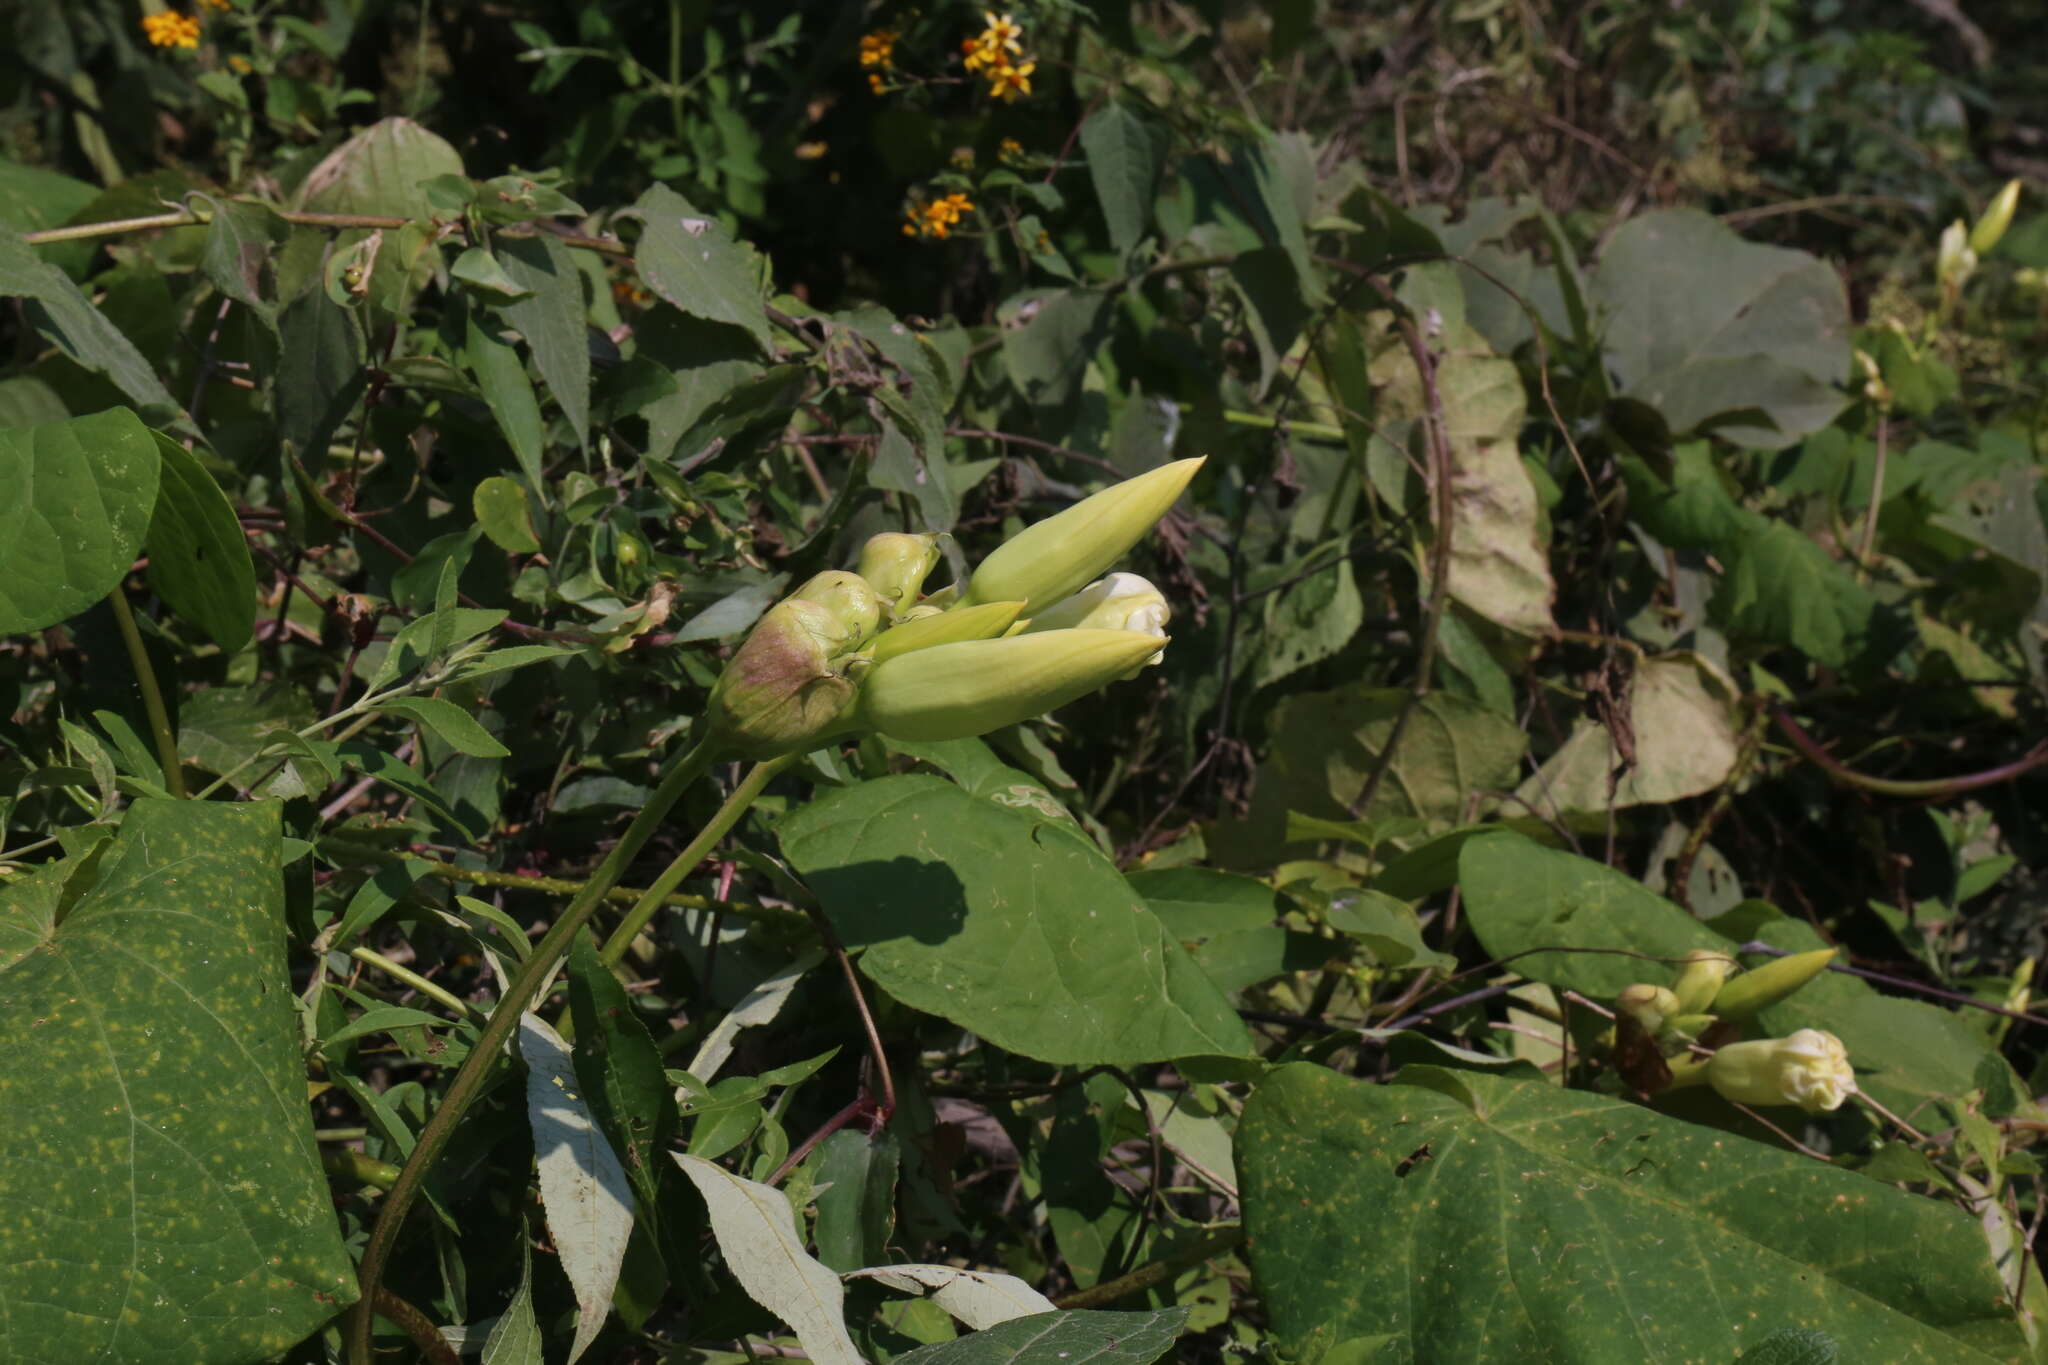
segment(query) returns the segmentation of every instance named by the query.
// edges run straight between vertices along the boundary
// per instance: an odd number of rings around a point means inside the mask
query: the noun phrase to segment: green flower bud
[[[2002,238],[2012,222],[2020,195],[2022,183],[2017,177],[2006,184],[1974,226],[1968,240],[1969,249],[1980,256],[1995,247]]]
[[[1679,1002],[1679,1013],[1697,1013],[1707,1010],[1713,1003],[1723,984],[1739,965],[1729,953],[1697,948],[1687,954],[1672,988]]]
[[[940,558],[936,535],[887,532],[871,536],[861,551],[858,573],[871,587],[891,619],[898,619],[917,602],[924,581]]]
[[[1829,1032],[1808,1028],[1782,1038],[1738,1042],[1718,1049],[1705,1065],[1706,1080],[1724,1099],[1750,1106],[1795,1105],[1809,1114],[1835,1110],[1858,1088],[1843,1043]]]
[[[1626,988],[1616,997],[1616,1010],[1633,1018],[1651,1038],[1659,1037],[1664,1031],[1668,1020],[1679,1012],[1679,1000],[1670,989],[1645,983],[1637,983]]]
[[[1714,1012],[1724,1018],[1740,1022],[1789,997],[1826,968],[1834,958],[1834,949],[1820,949],[1775,959],[1729,980],[1713,1000]]]
[[[1021,602],[991,603],[944,612],[933,609],[927,614],[918,614],[886,630],[875,641],[871,656],[877,664],[895,656],[943,644],[989,639],[1001,636],[1016,620],[1023,606]],[[925,608],[912,608],[913,613],[924,613]]]
[[[1680,1013],[1667,1019],[1663,1041],[1680,1045],[1690,1045],[1719,1020],[1717,1015],[1702,1013]]]
[[[844,728],[840,721],[853,707],[857,688],[842,675],[850,629],[830,605],[792,597],[769,609],[725,667],[711,696],[707,718],[711,731],[729,753],[756,761],[814,748]]]
[[[840,652],[849,652],[857,648],[874,633],[880,622],[882,606],[874,589],[858,574],[837,570],[818,573],[791,594],[789,600],[810,602],[827,608],[844,633]]]
[[[1152,637],[1125,631],[1068,630],[938,645],[899,655],[876,665],[864,679],[857,714],[859,722],[893,738],[928,741],[971,737],[1045,713],[1093,691],[1141,664],[1158,646]]]
[[[1171,612],[1165,598],[1149,581],[1136,574],[1115,572],[1050,607],[1029,621],[1025,634],[1057,629],[1102,629],[1138,631],[1164,641]],[[1163,661],[1163,649],[1144,662],[1148,665]]]
[[[1026,616],[1065,598],[1109,569],[1167,513],[1205,460],[1198,458],[1174,462],[1110,487],[1045,520],[1031,525],[996,550],[977,568],[960,600],[964,606],[993,601],[1024,600]]]

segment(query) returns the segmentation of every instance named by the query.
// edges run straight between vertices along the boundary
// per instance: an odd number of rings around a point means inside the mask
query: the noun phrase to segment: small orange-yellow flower
[[[142,16],[141,25],[148,41],[155,46],[168,48],[173,47],[192,49],[198,46],[200,29],[196,17],[169,10]]]
[[[990,85],[990,95],[1011,103],[1020,95],[1031,94],[1030,76],[1036,67],[1035,61],[1027,61],[1016,65],[1004,64],[990,70],[987,74]]]
[[[859,41],[859,63],[863,68],[893,69],[893,47],[899,35],[893,30],[878,30],[862,36]]]

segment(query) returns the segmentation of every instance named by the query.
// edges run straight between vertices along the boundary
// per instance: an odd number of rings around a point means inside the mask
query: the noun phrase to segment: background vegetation
[[[12,7],[0,72],[0,1105],[0,1357],[227,1361],[376,1359],[986,1361],[2022,1360],[2040,1358],[2044,1034],[2030,1002],[2048,904],[2043,651],[2048,644],[2048,57],[2031,3],[1636,3],[848,5],[82,0]],[[770,603],[880,530],[942,531],[955,576],[1011,533],[1113,480],[1197,454],[1203,474],[1133,561],[1174,603],[1165,663],[1053,717],[967,741],[833,745],[754,783],[721,765],[640,848],[620,838],[693,738],[723,659]],[[1690,1044],[1614,1006],[1700,948],[1763,964],[1824,945],[1838,969]],[[1860,1095],[1814,1115],[1671,1083],[1691,1052],[1804,1028],[1843,1040]],[[621,870],[614,895],[440,1148],[420,1138],[535,938]],[[423,1179],[372,1284],[376,1315],[352,1307],[371,1229]],[[692,836],[745,809],[707,853]]]

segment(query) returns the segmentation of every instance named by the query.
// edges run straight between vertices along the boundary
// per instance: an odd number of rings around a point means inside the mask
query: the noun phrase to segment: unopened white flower
[[[1030,620],[1025,633],[1064,629],[1130,630],[1165,641],[1171,611],[1163,594],[1141,575],[1115,571],[1044,610]],[[1163,650],[1147,658],[1142,666],[1162,662]]]
[[[1794,1105],[1811,1114],[1837,1109],[1857,1087],[1844,1045],[1834,1034],[1808,1027],[1782,1038],[1739,1042],[1722,1047],[1706,1062],[1706,1079],[1717,1092],[1731,1101],[1753,1106]]]

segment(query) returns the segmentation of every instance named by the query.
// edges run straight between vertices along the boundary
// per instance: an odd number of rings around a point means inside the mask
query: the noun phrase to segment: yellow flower
[[[1009,13],[999,16],[991,12],[983,12],[987,27],[977,40],[980,46],[994,54],[1006,49],[1010,53],[1022,54],[1021,42],[1022,30]]]
[[[1031,94],[1030,76],[1036,66],[1035,61],[1027,61],[1017,65],[1004,64],[989,71],[987,77],[990,82],[990,95],[1011,103],[1020,95]]]
[[[975,207],[965,194],[955,192],[927,204],[906,210],[907,222],[903,229],[904,235],[930,237],[944,240],[950,236],[951,228],[960,221],[964,214],[973,211]]]
[[[173,11],[164,11],[142,16],[141,25],[149,42],[157,47],[195,49],[199,41],[199,25],[196,18]]]
[[[877,30],[861,37],[859,41],[859,64],[865,68],[893,69],[893,47],[899,35],[894,30]]]
[[[799,160],[816,160],[825,156],[828,150],[828,144],[823,141],[811,141],[798,144],[794,149],[794,157]]]
[[[1002,139],[999,145],[999,158],[1005,160],[1015,160],[1021,158],[1024,154],[1023,145],[1017,139],[1007,137]]]
[[[227,57],[227,63],[231,70],[238,74],[245,75],[251,71],[252,65],[248,59],[238,54]]]
[[[867,77],[872,93],[878,96],[884,93],[886,89],[886,84],[883,76],[878,73],[870,72]]]

